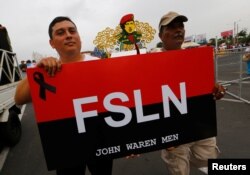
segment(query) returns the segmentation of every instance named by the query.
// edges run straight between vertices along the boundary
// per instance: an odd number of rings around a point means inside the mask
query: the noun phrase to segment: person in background
[[[209,158],[217,158],[219,152],[218,148],[216,144],[216,138],[212,137],[207,139],[201,140],[186,144],[180,145],[176,147],[167,148],[162,150],[161,154],[162,160],[166,163],[168,171],[169,171],[170,175],[190,175],[190,163],[191,163],[202,170],[206,171],[207,163]],[[172,50],[179,50],[184,42],[185,32],[184,22],[188,22],[188,18],[175,12],[170,12],[162,16],[159,23],[159,37],[163,44],[163,48],[159,51],[164,52]],[[216,83],[213,90],[214,98],[219,99],[223,97],[225,93],[224,87]]]
[[[32,64],[35,65],[36,64],[36,60],[32,60]]]
[[[247,53],[244,54],[242,59],[244,60],[242,61],[245,61],[247,65],[247,74],[250,75],[250,46],[248,46],[245,51]]]
[[[26,68],[31,67],[32,63],[31,60],[27,60],[26,63],[26,67],[28,67]]]
[[[50,23],[49,28],[50,44],[52,48],[56,49],[59,55],[59,60],[55,58],[51,57],[43,58],[35,65],[42,68],[51,76],[56,76],[56,72],[61,71],[61,64],[65,64],[75,62],[94,60],[100,59],[86,54],[81,54],[81,40],[75,24],[70,18],[62,16],[57,17]],[[82,163],[82,165],[77,166],[70,168],[60,169],[56,169],[57,175],[84,175],[87,166],[92,175],[112,175],[112,160],[96,160],[94,157],[92,160]],[[16,104],[21,105],[27,103],[31,101],[30,87],[27,78],[22,79],[16,88],[15,99]]]
[[[27,65],[26,65],[24,60],[22,60],[20,66],[19,64],[19,68],[20,68],[22,72],[26,72]]]

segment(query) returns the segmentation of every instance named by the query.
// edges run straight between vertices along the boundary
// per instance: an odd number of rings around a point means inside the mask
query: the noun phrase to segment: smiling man
[[[79,61],[83,60],[85,56],[80,53],[81,49],[81,41],[77,29],[75,25],[72,21],[65,20],[57,23],[57,19],[50,24],[49,28],[50,44],[52,48],[56,49],[56,50],[60,56],[60,61],[63,63]]]
[[[74,22],[68,17],[61,16],[54,19],[49,26],[50,44],[52,48],[56,49],[59,55],[59,60],[55,58],[51,57],[41,59],[37,64],[37,66],[43,68],[51,76],[55,76],[56,72],[61,70],[61,64],[84,61],[95,60],[99,59],[99,58],[84,54],[81,54],[81,40],[76,26]],[[101,175],[103,174],[108,175],[112,175],[112,160],[96,160],[95,157],[91,157],[88,161],[83,162],[79,165],[75,165],[74,167],[69,167],[61,169],[57,169],[57,175],[85,175],[86,164],[88,168],[92,175]],[[23,105],[21,104],[27,103],[31,101],[30,87],[27,78],[24,78],[18,85],[16,90],[15,99],[16,104]],[[65,158],[62,153],[61,160]]]
[[[181,49],[181,46],[184,41],[185,33],[184,22],[187,22],[188,20],[186,16],[180,15],[174,12],[170,12],[162,17],[160,22],[159,29],[159,36],[163,43],[163,49],[164,51],[169,50],[176,50]]]

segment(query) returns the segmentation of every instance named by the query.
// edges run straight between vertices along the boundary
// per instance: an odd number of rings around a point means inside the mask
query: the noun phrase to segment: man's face
[[[76,26],[71,22],[66,20],[56,23],[52,28],[52,38],[50,41],[51,46],[56,49],[60,56],[62,53],[63,55],[67,54],[76,53],[80,52],[81,48],[81,44],[80,37],[79,35]]]
[[[181,46],[184,41],[185,33],[184,25],[182,21],[173,20],[173,21],[166,26],[163,26],[162,31],[159,35],[159,36],[163,43],[164,48],[167,50],[174,50],[181,49]]]
[[[125,26],[125,29],[127,33],[133,33],[135,30],[135,25],[134,21],[130,21],[126,22],[124,26]]]

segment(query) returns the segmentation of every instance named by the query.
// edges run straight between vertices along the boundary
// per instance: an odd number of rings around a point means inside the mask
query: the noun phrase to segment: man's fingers
[[[215,100],[219,100],[219,99],[223,98],[226,92],[226,88],[224,88],[224,86],[217,84],[216,83],[213,89],[213,93],[214,97]]]
[[[61,71],[61,61],[53,57],[46,57],[48,58],[44,58],[39,61],[37,65],[39,67],[44,68],[44,69],[48,74],[49,76],[53,76],[55,75],[57,71]]]

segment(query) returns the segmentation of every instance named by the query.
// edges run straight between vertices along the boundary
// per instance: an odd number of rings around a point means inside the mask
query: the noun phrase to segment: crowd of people
[[[30,61],[32,60],[26,60],[28,61],[21,60],[20,65],[19,63],[19,67],[22,72],[26,72],[26,69],[32,65],[32,64],[36,64],[36,61],[34,60]]]
[[[64,16],[60,16],[53,19],[49,26],[49,35],[50,39],[49,42],[52,48],[56,49],[59,55],[59,58],[49,57],[43,58],[35,65],[42,68],[51,76],[56,76],[57,71],[63,71],[60,65],[69,63],[93,60],[96,60],[100,58],[90,56],[86,54],[81,54],[81,40],[75,23],[69,18]],[[168,171],[170,175],[190,175],[190,163],[194,163],[198,168],[202,168],[206,167],[209,158],[217,158],[219,151],[216,142],[216,137],[210,138],[174,147],[163,149],[161,154],[162,160],[166,163]],[[175,12],[170,12],[164,15],[163,15],[159,22],[159,37],[163,44],[163,48],[159,51],[163,52],[167,52],[171,50],[180,50],[185,36],[185,28],[184,23],[188,21],[188,18]],[[112,175],[113,160],[98,160],[94,158],[74,167],[70,167],[56,170],[57,175],[84,175],[86,167],[87,165],[92,175]],[[26,76],[18,85],[16,90],[15,99],[16,104],[21,105],[32,101],[31,97],[29,84]],[[225,93],[224,87],[216,83],[215,84],[214,89],[210,89],[216,99],[221,99]],[[20,67],[24,72],[27,67],[27,63],[22,62]]]

